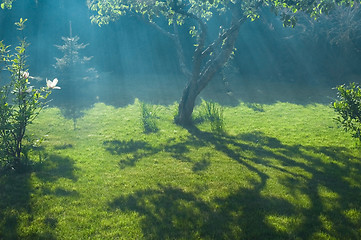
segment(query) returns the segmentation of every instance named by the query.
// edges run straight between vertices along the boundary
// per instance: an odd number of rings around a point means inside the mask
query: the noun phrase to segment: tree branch
[[[190,77],[191,76],[191,72],[190,71],[186,66],[186,65],[183,48],[180,41],[178,29],[176,23],[173,23],[173,29],[174,33],[167,31],[156,23],[152,21],[146,20],[138,15],[136,15],[136,17],[149,24],[154,28],[169,38],[173,40],[176,46],[178,58],[180,69],[182,72],[186,77]]]
[[[247,17],[243,15],[239,8],[236,5],[232,10],[232,22],[230,28],[222,34],[204,51],[204,56],[209,56],[213,52],[215,47],[221,45],[220,51],[216,54],[208,61],[204,67],[200,77],[198,81],[199,89],[203,89],[207,85],[210,80],[224,65],[230,57],[233,51],[235,42],[236,42],[239,33],[240,27],[247,19]]]
[[[160,32],[170,38],[174,40],[175,36],[176,38],[175,34],[167,31],[163,28],[161,27],[156,23],[152,21],[147,21],[147,23],[148,23]]]
[[[236,31],[238,27],[244,23],[247,19],[247,16],[243,15],[237,18],[239,19],[233,22],[228,30],[221,34],[220,34],[218,38],[205,49],[202,53],[204,55],[208,55],[213,52],[216,47],[222,43],[223,43],[224,40],[235,31]],[[257,9],[262,6],[263,2],[264,1],[259,1],[255,4],[254,8]],[[240,2],[238,2],[238,5],[240,6],[236,6],[232,9],[234,12],[241,9]],[[235,15],[238,15],[234,13],[232,13]]]
[[[197,47],[194,54],[193,65],[192,75],[193,79],[191,80],[195,80],[199,77],[201,70],[201,68],[203,57],[202,53],[207,35],[207,28],[206,24],[202,21],[203,20],[194,14],[187,12],[180,8],[175,8],[177,9],[172,9],[178,14],[186,16],[193,19],[197,21],[199,25],[201,31],[198,37],[197,42]]]
[[[246,16],[242,16],[240,19],[233,24],[222,34],[211,44],[202,52],[202,54],[204,57],[209,56],[212,52],[213,54],[215,50],[219,45],[223,44],[224,40],[225,40],[229,37],[235,32],[237,31],[238,32],[240,27],[247,19],[247,17]],[[212,58],[208,60],[204,68],[204,70],[202,74],[204,74],[205,70],[209,68],[210,65],[214,64],[214,60],[218,58],[219,54],[223,53],[222,52],[218,54],[214,54]]]
[[[174,40],[176,45],[178,57],[179,63],[181,70],[186,77],[191,77],[191,71],[187,68],[185,60],[183,48],[180,41],[179,35],[178,28],[176,23],[173,23],[174,31]]]
[[[213,52],[215,48],[219,45],[223,43],[223,41],[235,31],[237,31],[237,27],[238,29],[247,19],[247,17],[246,16],[242,16],[238,21],[236,24],[231,24],[233,25],[224,32],[225,33],[220,34],[218,38],[205,49],[202,53],[202,55],[206,56]]]

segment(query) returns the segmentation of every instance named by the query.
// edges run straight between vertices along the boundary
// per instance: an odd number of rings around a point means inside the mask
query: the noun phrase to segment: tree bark
[[[178,113],[175,119],[175,122],[180,125],[185,126],[190,125],[192,124],[192,120],[191,118],[193,110],[195,105],[195,101],[199,93],[196,81],[190,81],[184,89],[180,103],[178,107]]]

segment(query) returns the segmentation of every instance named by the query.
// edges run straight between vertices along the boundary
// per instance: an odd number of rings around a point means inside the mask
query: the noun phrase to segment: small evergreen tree
[[[56,76],[63,80],[62,85],[63,89],[62,93],[66,101],[63,102],[62,112],[65,117],[72,120],[74,124],[74,131],[76,128],[77,119],[83,116],[83,111],[82,111],[84,103],[82,103],[90,91],[89,84],[84,84],[86,83],[93,82],[97,80],[99,76],[95,68],[89,67],[89,61],[93,58],[80,55],[80,51],[86,48],[90,44],[79,43],[80,37],[72,35],[71,21],[70,24],[69,37],[62,37],[63,45],[55,45],[64,55],[60,58],[55,58],[56,62],[54,65],[56,72]],[[81,88],[77,87],[79,84],[83,86]]]
[[[94,80],[98,78],[98,72],[93,68],[87,67],[88,63],[92,58],[92,57],[81,56],[80,51],[85,48],[90,44],[79,43],[80,38],[77,36],[72,36],[71,21],[70,23],[70,30],[69,37],[62,37],[64,44],[62,45],[54,45],[63,53],[63,57],[59,58],[55,58],[56,62],[54,66],[57,72],[57,76],[64,80],[64,83],[68,85],[72,82],[78,81],[89,80]]]

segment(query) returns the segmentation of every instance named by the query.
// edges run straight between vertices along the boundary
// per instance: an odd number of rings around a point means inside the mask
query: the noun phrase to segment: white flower
[[[48,88],[53,89],[62,89],[58,86],[56,86],[58,82],[58,80],[56,77],[53,81],[46,79],[46,83]]]
[[[21,72],[22,78],[27,79],[30,77],[29,72],[23,71],[25,72]]]

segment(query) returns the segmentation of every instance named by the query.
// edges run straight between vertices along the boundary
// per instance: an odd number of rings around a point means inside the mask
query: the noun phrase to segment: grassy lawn
[[[360,150],[349,134],[342,131],[333,120],[335,114],[329,106],[320,104],[300,105],[279,102],[271,105],[249,104],[241,103],[237,106],[225,107],[224,112],[226,135],[211,134],[209,124],[201,123],[195,128],[187,130],[176,125],[172,121],[177,106],[157,106],[157,124],[159,132],[144,134],[138,101],[127,106],[118,108],[101,103],[97,103],[78,118],[74,129],[73,121],[65,118],[58,108],[49,108],[42,112],[28,131],[38,137],[45,137],[41,147],[30,154],[38,163],[30,173],[0,175],[0,239],[361,239],[361,159]]]

